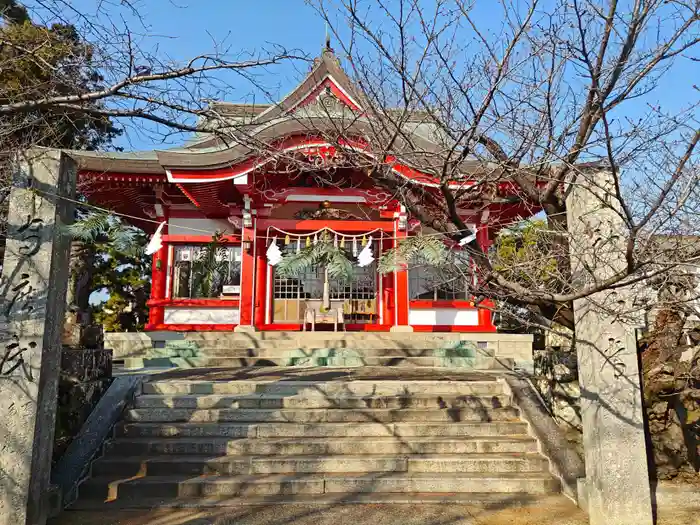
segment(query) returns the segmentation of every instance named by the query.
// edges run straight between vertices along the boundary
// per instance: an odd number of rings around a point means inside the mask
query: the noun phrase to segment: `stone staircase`
[[[251,371],[176,371],[150,376],[103,448],[103,454],[93,461],[89,477],[81,483],[73,508],[195,506],[268,503],[381,502],[454,501],[467,502],[516,501],[559,491],[559,481],[549,473],[548,460],[538,453],[538,445],[511,402],[506,383],[495,374],[466,372],[443,373],[422,371],[397,375],[366,367],[359,369],[310,369],[290,372],[288,368],[268,368]]]
[[[232,332],[170,334],[160,336],[156,333],[106,334],[106,345],[114,350],[114,359],[123,361],[125,369],[161,367],[195,368],[204,367],[244,368],[254,366],[317,367],[347,367],[390,366],[484,370],[509,369],[532,360],[532,336],[517,334],[404,333],[282,332],[236,333]]]

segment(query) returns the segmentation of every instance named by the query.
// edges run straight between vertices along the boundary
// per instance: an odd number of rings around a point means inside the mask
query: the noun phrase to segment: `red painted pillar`
[[[497,329],[492,320],[493,309],[495,305],[491,300],[487,299],[478,305],[478,324],[480,331],[487,332],[496,332]]]
[[[167,268],[167,263],[169,246],[165,243],[152,257],[152,271],[151,292],[150,299],[153,301],[161,300],[166,298]],[[164,323],[164,307],[160,305],[149,306],[149,322],[147,328],[154,329],[155,325],[159,325]],[[164,229],[166,231],[167,225]]]
[[[492,301],[487,299],[478,305],[478,323],[480,331],[489,332],[495,332],[497,329],[492,320],[493,309],[496,304]],[[483,223],[479,225],[477,233],[477,242],[483,251],[487,254],[491,244],[490,231],[488,223]]]
[[[239,309],[240,311],[240,320],[238,324],[241,327],[253,325],[253,308],[255,281],[255,274],[254,269],[256,260],[255,247],[255,228],[243,228],[241,237],[242,245],[241,255],[242,259],[241,264],[241,284]]]
[[[392,326],[395,320],[394,305],[394,283],[393,272],[385,275],[381,276],[382,282],[382,290],[383,294],[382,301],[382,324],[388,326]]]
[[[257,242],[255,276],[255,293],[254,316],[254,325],[259,330],[265,323],[265,309],[267,293],[266,280],[267,282],[267,263],[265,242],[264,238],[259,238]]]
[[[393,304],[394,282],[392,273],[386,274],[378,274],[378,281],[381,291],[381,297],[378,297],[378,318],[377,322],[383,326],[392,326],[394,323]],[[380,246],[381,256],[393,247],[393,241],[389,240],[380,240]]]
[[[409,310],[408,269],[404,269],[394,273],[394,306],[395,318],[391,331],[412,331],[412,327],[408,325]],[[398,219],[396,219],[394,230],[394,247],[407,235],[406,230],[400,231],[398,227]]]

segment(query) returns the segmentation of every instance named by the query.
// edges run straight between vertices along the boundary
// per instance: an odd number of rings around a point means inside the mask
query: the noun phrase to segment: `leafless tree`
[[[497,204],[519,209],[523,218],[543,210],[547,218],[549,253],[520,262],[519,279],[492,253],[472,242],[468,247],[480,274],[478,294],[537,309],[544,319],[573,326],[572,300],[640,281],[679,264],[694,266],[698,250],[672,248],[657,239],[672,236],[677,243],[698,232],[698,92],[690,80],[697,75],[700,11],[699,1],[538,0],[488,2],[457,0],[307,0],[328,23],[338,53],[359,89],[363,112],[332,119],[321,131],[337,141],[362,121],[362,139],[371,145],[372,157],[358,156],[355,162],[395,195],[424,226],[458,242],[468,228],[465,210],[480,213]],[[103,77],[90,89],[63,93],[49,85],[42,96],[0,97],[0,118],[17,126],[17,115],[33,118],[47,110],[153,122],[160,130],[211,132],[226,141],[243,142],[254,149],[271,150],[275,146],[258,138],[247,125],[229,120],[209,99],[246,96],[238,80],[264,94],[260,73],[282,61],[301,57],[301,53],[275,47],[245,55],[231,45],[213,42],[212,50],[179,64],[144,44],[148,21],[139,15],[139,3],[98,1],[93,13],[78,12],[66,0],[33,0],[31,14],[37,21],[62,20],[74,24],[93,49],[93,59]],[[627,242],[626,269],[582,288],[571,280],[565,205],[567,190],[603,167],[613,174],[615,210],[621,217]],[[385,162],[388,154],[435,177],[436,188],[429,190],[397,175]],[[686,100],[667,102],[657,101],[674,85]],[[556,259],[555,270],[540,280],[543,258]],[[36,50],[24,49],[20,57],[40,63]],[[419,128],[432,145],[428,148],[411,132]],[[492,218],[488,222],[498,229],[509,225]],[[319,122],[317,114],[306,121],[311,129]]]
[[[1,0],[0,6],[0,218],[6,215],[6,198],[12,185],[12,164],[17,152],[36,146],[76,149],[101,149],[112,146],[111,139],[126,129],[129,133],[145,135],[152,142],[166,142],[175,134],[215,130],[226,140],[239,136],[236,125],[222,120],[209,100],[232,95],[242,99],[273,87],[263,84],[263,78],[275,80],[269,70],[284,62],[304,59],[301,53],[273,45],[266,49],[245,49],[241,42],[223,40],[204,42],[202,50],[193,49],[191,58],[176,61],[160,50],[160,42],[177,35],[153,36],[148,17],[141,14],[146,5],[140,0],[100,0],[92,7],[79,10],[68,0]],[[5,221],[0,219],[0,260],[4,249]],[[172,3],[162,2],[164,8],[177,9]]]
[[[481,275],[479,292],[516,304],[534,306],[546,317],[569,327],[573,325],[572,301],[644,279],[678,264],[694,265],[699,251],[669,246],[699,233],[698,204],[700,119],[698,89],[691,80],[698,77],[697,52],[700,41],[700,1],[643,0],[542,0],[482,2],[462,0],[398,0],[394,2],[353,0],[315,0],[310,2],[328,23],[364,97],[374,133],[371,143],[377,158],[391,153],[435,176],[439,191],[429,192],[377,163],[372,176],[397,194],[413,216],[432,229],[458,241],[467,227],[463,210],[481,210],[498,203],[521,206],[523,218],[542,209],[552,238],[551,253],[523,262],[520,274],[540,275],[544,257],[557,258],[556,272],[550,272],[546,283],[512,278],[512,268],[505,271],[492,254],[471,243],[469,247]],[[600,168],[611,171],[615,184],[611,194],[624,224],[621,234],[627,241],[626,268],[603,280],[581,287],[572,283],[567,242],[566,190]],[[440,149],[428,151],[412,140],[409,130],[416,127],[416,114]],[[679,101],[667,92],[675,87],[685,98]],[[674,237],[675,243],[658,242],[659,237]],[[508,184],[509,193],[497,190]]]
[[[44,122],[59,115],[76,119],[112,119],[117,126],[131,126],[131,130],[161,141],[178,132],[200,132],[221,127],[221,119],[207,101],[229,95],[244,99],[256,90],[266,92],[260,77],[271,68],[286,61],[304,58],[301,53],[271,44],[267,49],[246,50],[240,42],[212,39],[205,49],[193,50],[192,56],[184,60],[171,59],[160,48],[161,41],[177,35],[154,36],[150,32],[149,19],[139,13],[146,5],[140,0],[99,0],[89,11],[80,10],[67,0],[28,0],[21,5],[13,0],[3,0],[0,4],[0,13],[7,23],[13,17],[24,17],[40,28],[30,37],[10,38],[6,31],[0,32],[0,48],[3,52],[1,71],[17,69],[29,72],[16,83],[0,85],[0,154],[5,156],[24,147],[44,143],[64,147],[58,135],[50,136],[52,127]],[[78,43],[72,48],[52,38],[50,30],[54,24],[64,24],[74,29]],[[53,61],[50,48],[69,47],[55,51],[61,59]],[[163,2],[165,8],[177,8],[172,3]],[[17,144],[17,135],[23,135],[23,144]],[[235,135],[235,130],[229,125],[228,135]],[[75,146],[90,148],[90,143]]]

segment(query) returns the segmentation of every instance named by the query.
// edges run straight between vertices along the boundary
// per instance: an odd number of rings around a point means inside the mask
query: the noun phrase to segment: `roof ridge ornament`
[[[335,62],[340,66],[340,61],[335,55],[333,48],[331,46],[331,38],[327,22],[326,24],[325,41],[325,45],[322,47],[321,54],[314,59],[311,68],[311,70],[319,66],[325,57],[329,57],[335,60]]]

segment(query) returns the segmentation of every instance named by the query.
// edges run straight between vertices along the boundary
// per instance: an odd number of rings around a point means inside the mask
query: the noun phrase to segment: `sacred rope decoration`
[[[323,283],[322,304],[325,309],[330,308],[330,280],[349,281],[353,278],[353,262],[350,257],[356,258],[355,263],[361,267],[369,266],[374,260],[372,234],[378,234],[381,240],[383,232],[377,229],[362,234],[352,235],[339,232],[327,227],[315,231],[302,234],[289,232],[271,227],[267,233],[268,242],[267,257],[268,262],[279,276],[286,278],[298,278],[311,267],[323,268]],[[280,238],[284,239],[284,246],[292,246],[285,256],[277,243]],[[270,233],[276,234],[272,238],[270,243]]]

